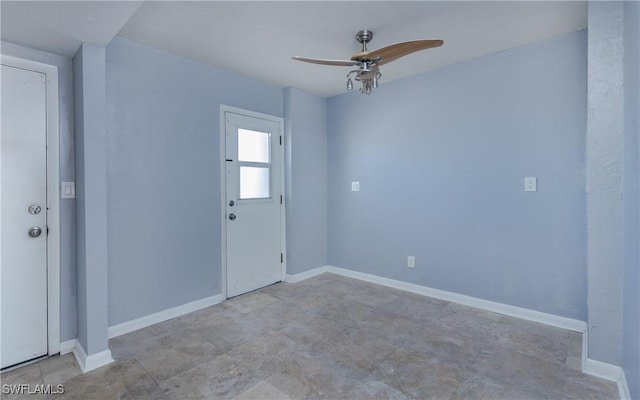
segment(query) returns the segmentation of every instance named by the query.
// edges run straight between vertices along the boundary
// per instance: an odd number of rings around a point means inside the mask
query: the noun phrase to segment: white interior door
[[[2,64],[1,77],[1,133],[0,137],[1,163],[1,238],[0,291],[1,311],[0,352],[1,364],[3,368],[47,354],[47,239],[46,156],[46,74],[8,66]]]
[[[282,280],[283,276],[282,209],[282,156],[281,149],[282,123],[277,121],[243,115],[226,111],[225,115],[226,185],[226,258],[227,296],[231,297],[257,289]]]

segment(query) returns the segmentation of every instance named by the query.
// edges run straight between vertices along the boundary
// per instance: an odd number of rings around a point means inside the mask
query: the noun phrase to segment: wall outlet
[[[537,190],[537,178],[535,177],[525,177],[524,180],[524,191],[527,192],[536,192]]]
[[[355,192],[360,191],[360,185],[359,181],[354,181],[352,182],[351,183],[351,190]]]
[[[407,261],[407,267],[410,268],[415,268],[415,256],[408,256]]]

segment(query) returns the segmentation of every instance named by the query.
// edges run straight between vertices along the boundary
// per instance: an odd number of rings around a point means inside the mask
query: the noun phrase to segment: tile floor
[[[614,383],[580,373],[581,334],[411,294],[331,274],[324,274],[296,284],[281,283],[178,318],[112,339],[109,343],[116,363],[82,375],[71,355],[57,356],[2,374],[2,383],[41,384],[64,384],[65,393],[47,398],[81,399],[316,399],[614,399],[619,397]],[[6,395],[2,399],[20,398]]]

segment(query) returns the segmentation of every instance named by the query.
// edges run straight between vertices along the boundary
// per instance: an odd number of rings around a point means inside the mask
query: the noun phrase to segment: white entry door
[[[47,312],[47,237],[46,156],[46,83],[45,74],[9,66],[1,65],[1,132],[0,143],[1,155],[1,258],[0,271],[1,291],[0,295],[1,307],[0,355],[2,368],[48,354]]]
[[[282,154],[282,120],[274,116],[262,118],[225,111],[225,142],[226,158],[225,162],[226,182],[226,273],[227,296],[231,297],[269,285],[283,279],[283,230],[282,217],[283,209]]]

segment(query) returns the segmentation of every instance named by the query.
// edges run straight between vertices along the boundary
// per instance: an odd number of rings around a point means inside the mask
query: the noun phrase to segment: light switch
[[[359,181],[354,181],[352,182],[351,183],[351,190],[355,192],[360,191],[360,186]]]
[[[527,192],[536,192],[537,190],[537,178],[535,177],[525,177],[524,180],[524,191]]]
[[[70,199],[75,198],[75,182],[62,182],[61,185],[61,198],[66,199]]]

